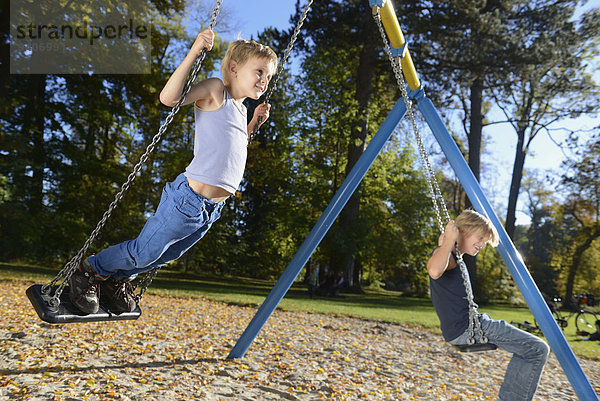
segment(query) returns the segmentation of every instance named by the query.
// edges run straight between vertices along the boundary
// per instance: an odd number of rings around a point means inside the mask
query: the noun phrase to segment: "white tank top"
[[[247,111],[245,106],[238,107],[226,89],[224,103],[219,109],[212,111],[203,111],[194,104],[195,122],[194,158],[186,169],[185,176],[196,181],[222,188],[233,194],[239,186],[242,179],[246,163],[248,138],[247,131]]]

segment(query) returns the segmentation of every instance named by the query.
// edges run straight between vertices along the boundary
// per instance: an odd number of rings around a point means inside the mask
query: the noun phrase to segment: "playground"
[[[160,101],[171,110],[80,250],[49,280],[0,280],[0,302],[5,310],[0,325],[0,399],[65,400],[170,400],[174,399],[291,400],[470,400],[520,399],[594,401],[600,391],[600,363],[575,353],[511,238],[514,230],[512,217],[505,228],[434,103],[425,94],[391,1],[372,0],[368,3],[400,96],[369,142],[352,135],[345,178],[335,181],[335,194],[274,284],[261,305],[249,300],[241,305],[188,296],[181,292],[146,292],[160,268],[177,259],[193,247],[219,217],[226,200],[237,193],[245,171],[247,148],[261,138],[260,126],[269,118],[270,99],[313,2],[307,1],[279,62],[273,50],[255,42],[237,41],[227,50],[221,66],[223,81],[210,78],[194,84],[215,41],[214,30],[222,0],[217,0],[207,28],[199,34],[186,57],[160,92]],[[429,220],[443,233],[427,264],[431,296],[446,343],[439,332],[420,326],[418,319],[409,323],[277,309],[306,266],[312,270],[310,259],[338,218],[342,227],[356,192],[378,155],[383,153],[402,120],[410,123],[432,209]],[[196,125],[196,138],[212,137],[211,142],[194,142],[194,179],[183,173],[165,187],[160,203],[137,239],[94,253],[92,245],[161,140],[181,106],[194,102],[196,119],[207,126]],[[519,290],[544,341],[503,321],[479,313],[464,255],[476,256],[487,244],[497,248],[515,287]],[[472,208],[453,219],[415,118],[417,110],[435,138]],[[216,170],[232,172],[225,182],[204,180],[202,173],[210,170],[205,162],[215,155]],[[566,291],[571,296],[580,255],[575,255]],[[263,99],[249,120],[243,101]],[[353,280],[354,258],[350,270],[337,272],[341,279]],[[576,248],[584,253],[597,236],[594,231],[585,247]],[[243,46],[254,52],[248,59],[241,57]],[[366,114],[362,133],[368,131]],[[431,235],[417,231],[416,238]],[[268,259],[263,248],[258,257]],[[466,224],[462,214],[472,216]],[[353,146],[362,147],[356,155]]]
[[[47,324],[38,318],[24,294],[29,282],[1,281],[0,286],[0,302],[4,311],[0,327],[0,400],[22,399],[35,400],[160,400],[191,399],[220,400],[450,400],[494,400],[511,354],[501,351],[478,353],[460,353],[444,342],[440,335],[426,330],[402,325],[308,313],[275,311],[244,359],[227,359],[227,354],[256,310],[202,299],[146,295],[143,315],[136,321],[58,325]],[[578,399],[555,356],[551,354],[535,399],[553,401]],[[579,357],[583,370],[597,392],[600,385],[600,365],[597,361]]]

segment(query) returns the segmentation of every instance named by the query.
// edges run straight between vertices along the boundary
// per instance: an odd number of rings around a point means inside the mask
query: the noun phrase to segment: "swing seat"
[[[458,351],[463,352],[480,352],[498,349],[496,345],[491,343],[476,343],[471,345],[467,344],[453,345]]]
[[[42,294],[42,284],[36,284],[29,287],[26,291],[28,297],[40,319],[48,323],[57,324],[80,322],[114,321],[119,320],[135,320],[139,318],[141,314],[141,310],[138,304],[134,311],[117,314],[110,311],[106,306],[101,303],[98,312],[91,314],[84,314],[77,309],[71,302],[68,295],[68,287],[65,288],[60,297],[60,305],[56,308],[51,307],[46,300],[47,296]],[[53,286],[51,293],[56,291],[57,286]]]

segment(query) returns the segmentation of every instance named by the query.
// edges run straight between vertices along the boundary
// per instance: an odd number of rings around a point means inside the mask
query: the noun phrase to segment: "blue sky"
[[[231,24],[230,31],[224,35],[226,39],[235,39],[239,38],[248,39],[270,26],[282,29],[290,28],[290,16],[294,13],[296,0],[223,0],[223,6],[224,12]],[[507,200],[516,141],[516,136],[512,128],[499,126],[486,128],[483,134],[488,134],[492,140],[487,145],[487,151],[482,157],[482,163],[490,167],[492,171],[486,175],[482,176],[482,187],[494,205],[505,207]],[[565,158],[561,150],[546,134],[539,134],[532,144],[532,152],[527,156],[525,169],[536,169],[542,173],[549,172],[559,173],[560,162]],[[591,128],[600,124],[600,119],[583,118],[576,121],[564,122],[565,125]],[[600,6],[600,0],[593,0],[586,5],[586,9]],[[518,223],[526,223],[528,218],[520,212],[518,216]],[[565,139],[565,135],[556,134],[553,139],[559,143]],[[499,218],[505,218],[505,211],[496,209]],[[493,119],[503,119],[498,113]],[[522,194],[520,200],[521,205],[525,197]],[[596,73],[598,79],[600,82],[600,73]],[[425,131],[424,136],[430,135]],[[307,3],[301,1],[302,6]],[[215,3],[209,3],[211,7]]]
[[[232,18],[239,24],[239,28],[235,35],[239,34],[241,38],[247,39],[270,26],[282,29],[290,27],[290,16],[295,12],[295,0],[224,0],[222,4],[232,12]]]

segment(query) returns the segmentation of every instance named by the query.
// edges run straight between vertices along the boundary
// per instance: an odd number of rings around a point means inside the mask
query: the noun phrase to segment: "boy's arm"
[[[173,73],[165,85],[160,94],[160,101],[165,105],[171,107],[175,106],[181,97],[188,76],[196,60],[201,54],[203,50],[209,51],[212,49],[214,38],[214,31],[207,29],[199,34],[187,55],[179,66]],[[186,96],[186,98],[182,105],[193,103],[197,101],[202,101],[202,108],[210,109],[214,102],[216,108],[222,103],[224,87],[223,83],[217,78],[205,80],[193,86]]]
[[[262,117],[260,124],[261,126],[269,117],[271,105],[267,103],[261,103],[255,108],[254,112],[253,117],[250,123],[248,124],[247,129],[248,134],[250,134],[258,122],[258,117]]]
[[[427,265],[427,270],[432,279],[437,279],[442,276],[445,271],[456,267],[456,262],[450,257],[455,248],[455,243],[457,242],[459,233],[458,229],[454,223],[454,221],[449,221],[444,232],[439,239],[439,246],[433,253],[429,259]]]

